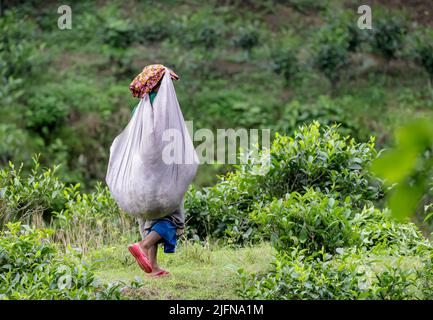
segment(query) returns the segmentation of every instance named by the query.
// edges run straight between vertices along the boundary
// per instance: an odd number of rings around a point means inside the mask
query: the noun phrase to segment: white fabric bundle
[[[133,216],[145,219],[158,219],[171,213],[180,206],[185,192],[195,176],[199,161],[190,136],[187,130],[168,69],[166,69],[159,89],[152,106],[148,95],[141,99],[130,121],[124,130],[116,137],[111,146],[109,163],[106,178],[107,184],[113,197],[122,209]]]

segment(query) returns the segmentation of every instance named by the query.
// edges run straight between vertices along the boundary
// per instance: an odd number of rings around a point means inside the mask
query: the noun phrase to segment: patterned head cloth
[[[165,67],[160,64],[152,64],[154,65],[149,65],[143,68],[142,72],[136,76],[130,85],[130,90],[133,96],[139,98],[143,98],[147,94],[152,91],[152,89],[156,86],[163,76],[165,71]]]

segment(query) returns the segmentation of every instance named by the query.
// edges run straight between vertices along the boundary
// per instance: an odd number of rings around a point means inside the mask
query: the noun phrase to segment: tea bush
[[[371,39],[371,44],[374,50],[379,53],[388,61],[396,58],[399,51],[403,47],[403,43],[405,36],[407,32],[407,28],[405,20],[401,17],[397,15],[393,14],[382,14],[381,18],[375,19],[374,25],[374,29],[373,35]]]
[[[67,185],[58,178],[58,167],[48,168],[41,168],[37,157],[33,157],[34,166],[28,175],[23,175],[21,171],[22,167],[16,168],[14,164],[10,163],[8,168],[0,169],[0,230],[4,228],[7,223],[19,221],[40,227],[51,226],[54,231],[53,238],[65,248],[69,246],[78,247],[84,252],[91,247],[98,247],[105,244],[138,239],[138,227],[133,219],[121,211],[110,194],[108,188],[98,184],[92,193],[82,193],[79,184]]]
[[[331,194],[326,195],[311,189],[302,195],[296,192],[289,194],[282,198],[263,205],[258,205],[251,215],[252,219],[257,222],[258,226],[266,234],[270,235],[274,247],[281,252],[297,246],[301,249],[306,249],[311,253],[321,249],[327,252],[333,252],[338,248],[349,246],[362,246],[369,249],[375,247],[394,247],[401,253],[411,253],[418,248],[419,244],[425,242],[424,237],[414,224],[409,222],[399,223],[391,219],[388,212],[381,211],[371,206],[361,209],[353,207],[349,196],[343,201],[335,200]]]
[[[33,158],[34,164],[31,173],[26,176],[21,175],[22,165],[17,168],[10,161],[9,168],[0,169],[0,198],[4,203],[3,209],[0,213],[0,230],[7,222],[22,221],[28,224],[32,222],[35,223],[42,223],[41,219],[45,218],[49,219],[53,211],[62,209],[66,201],[65,197],[63,193],[64,185],[55,174],[58,167],[46,169],[41,169],[38,160],[38,156]]]
[[[256,175],[256,188],[264,192],[270,197],[280,198],[286,194],[297,191],[302,193],[311,187],[323,192],[336,194],[337,198],[344,199],[347,195],[352,195],[352,201],[362,203],[379,199],[382,193],[380,181],[373,177],[368,168],[371,162],[376,156],[373,136],[368,143],[358,143],[348,136],[342,136],[338,131],[338,126],[334,125],[330,127],[322,128],[318,122],[313,122],[312,124],[300,126],[291,137],[276,134],[270,150],[271,160],[269,172],[264,175]]]
[[[363,129],[358,122],[347,110],[352,107],[353,101],[349,98],[344,98],[338,101],[333,100],[326,96],[321,96],[313,103],[302,103],[294,98],[289,104],[285,105],[278,120],[273,124],[272,129],[280,133],[287,135],[291,135],[297,130],[299,126],[309,124],[315,121],[319,122],[322,126],[331,126],[338,123],[338,130],[341,135],[349,135],[359,141],[363,141],[368,140],[371,134]]]
[[[156,19],[151,21],[144,24],[140,22],[136,24],[135,29],[134,27],[136,33],[135,36],[138,42],[145,44],[154,42],[158,42],[170,37],[172,31],[169,25],[163,20],[159,19]]]
[[[299,60],[297,56],[297,52],[288,49],[284,50],[280,49],[281,50],[274,50],[271,55],[271,58],[273,62],[273,70],[275,73],[280,74],[284,77],[285,83],[287,85],[294,81],[299,73],[301,68]]]
[[[412,53],[414,61],[424,69],[428,75],[431,83],[433,84],[433,32],[426,32],[425,34],[417,36],[414,47],[412,49]]]
[[[186,232],[189,237],[203,240],[207,238],[218,239],[222,239],[229,243],[241,244],[251,242],[256,242],[262,239],[263,234],[249,218],[249,214],[255,201],[257,201],[257,192],[247,180],[237,174],[229,173],[226,177],[222,178],[214,187],[207,187],[199,191],[194,188],[190,188],[185,198],[185,207],[187,220],[186,225]]]
[[[243,298],[252,299],[286,300],[291,299],[351,299],[384,299],[389,300],[412,299],[431,299],[431,255],[425,252],[421,263],[416,263],[416,257],[387,259],[385,251],[365,252],[357,249],[339,250],[334,254],[325,253],[321,251],[309,254],[304,250],[295,247],[289,251],[277,255],[273,271],[265,275],[249,275],[242,270],[238,271],[243,283],[239,292]]]
[[[205,48],[207,50],[215,48],[222,39],[226,28],[223,22],[209,10],[200,10],[190,16],[181,16],[181,18],[172,22],[172,28],[174,31],[174,40],[179,41],[188,48],[197,47]]]
[[[26,127],[32,129],[38,133],[48,135],[46,134],[63,125],[69,112],[69,108],[62,96],[58,94],[54,94],[50,87],[40,87],[37,91],[31,94],[26,101],[27,107],[24,113],[24,118],[26,123]]]
[[[358,143],[348,137],[342,137],[338,132],[337,125],[321,129],[319,123],[315,123],[299,127],[292,137],[282,136],[277,134],[269,150],[270,164],[269,171],[263,175],[259,175],[267,155],[267,151],[259,153],[255,162],[251,159],[244,165],[236,165],[236,170],[221,178],[215,186],[204,188],[200,191],[191,189],[186,198],[186,211],[189,218],[187,225],[191,228],[190,232],[201,238],[208,236],[219,238],[225,238],[231,242],[242,243],[263,237],[263,231],[257,228],[257,223],[251,220],[250,214],[254,209],[255,204],[266,204],[275,198],[279,199],[293,192],[304,194],[310,188],[330,195],[337,200],[344,201],[349,195],[352,204],[360,207],[382,196],[381,183],[369,173],[368,166],[376,154],[374,147],[374,139],[367,143]],[[262,158],[263,162],[256,160]]]
[[[0,20],[0,28],[2,31],[0,35],[0,68],[6,79],[11,77],[20,78],[27,74],[31,74],[35,66],[39,56],[38,51],[39,46],[43,47],[43,43],[36,44],[34,37],[37,29],[33,21],[28,18],[24,19],[18,16],[16,10],[8,10]]]
[[[37,147],[43,145],[43,140],[33,137],[25,130],[20,128],[15,124],[9,123],[11,124],[0,124],[0,165],[7,166],[8,162],[12,160],[20,162],[23,161],[27,163],[30,162],[32,154],[33,154]]]
[[[246,51],[249,56],[251,53],[253,48],[259,45],[260,41],[260,35],[258,31],[257,30],[259,29],[257,25],[249,25],[247,26],[243,26],[238,29],[233,40],[234,45],[239,47]]]
[[[328,79],[333,89],[335,89],[341,78],[343,72],[347,67],[349,63],[349,35],[346,27],[328,25],[319,30],[312,46],[312,65]]]
[[[93,272],[93,267],[83,262],[77,253],[70,252],[66,254],[59,251],[55,244],[51,243],[49,239],[50,232],[36,229],[17,223],[8,223],[7,230],[0,233],[0,283],[0,299],[60,299],[64,300],[81,299],[95,299],[99,298],[110,299],[120,299],[119,285],[111,286],[98,285]]]
[[[352,215],[354,214],[350,204],[350,198],[345,202],[341,202],[332,198],[332,195],[327,196],[311,189],[302,195],[296,192],[291,193],[281,199],[272,201],[263,207],[258,207],[252,215],[266,234],[269,234],[273,245],[278,251],[284,251],[288,250],[292,247],[298,247],[301,249],[306,249],[310,252],[314,252],[323,248],[327,252],[334,252],[336,248],[345,247],[355,243],[358,239],[352,229]]]
[[[98,184],[94,192],[88,193],[81,193],[79,189],[79,185],[64,187],[63,192],[66,202],[63,209],[59,211],[53,212],[54,219],[51,224],[55,231],[54,236],[57,242],[61,243],[66,247],[70,245],[78,247],[85,252],[92,248],[96,248],[115,243],[136,241],[138,237],[138,227],[136,222],[132,217],[121,211],[115,201],[111,196],[108,188]]]
[[[113,17],[106,21],[102,31],[103,37],[102,39],[103,43],[115,48],[124,48],[132,44],[135,40],[136,34],[132,22],[128,20]]]

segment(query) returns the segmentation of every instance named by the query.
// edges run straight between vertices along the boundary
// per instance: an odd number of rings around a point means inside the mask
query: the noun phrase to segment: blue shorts
[[[157,243],[164,243],[164,253],[174,253],[177,242],[177,227],[172,222],[168,220],[163,219],[158,221],[148,230],[147,235],[152,231],[156,232],[163,238]]]

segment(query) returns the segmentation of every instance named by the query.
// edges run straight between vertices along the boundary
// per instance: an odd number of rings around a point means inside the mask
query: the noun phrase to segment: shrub
[[[217,42],[221,35],[217,29],[211,26],[203,26],[196,34],[194,38],[191,42],[194,44],[198,44],[203,46],[207,49],[211,49],[215,47],[217,43]]]
[[[243,244],[262,240],[263,233],[257,229],[256,224],[250,220],[249,213],[252,209],[253,204],[257,195],[253,189],[253,185],[243,178],[238,175],[229,173],[225,178],[221,178],[218,184],[213,187],[204,188],[200,192],[191,187],[185,198],[185,207],[187,220],[186,227],[188,237],[199,239],[204,239],[208,238],[217,239],[222,239],[231,244]]]
[[[433,283],[428,276],[431,271],[431,267],[427,261],[417,264],[410,260],[401,258],[389,259],[383,256],[386,252],[369,253],[353,249],[341,251],[334,255],[322,251],[310,255],[304,250],[294,248],[288,252],[277,255],[273,271],[263,276],[257,275],[251,276],[240,270],[242,285],[239,291],[242,297],[249,299],[263,299],[276,300],[299,299],[385,299],[389,300],[406,299],[430,299],[431,293],[428,288]],[[421,285],[423,289],[419,291]]]
[[[10,163],[8,168],[0,170],[0,230],[9,222],[21,221],[27,224],[32,224],[39,227],[52,226],[56,232],[52,236],[57,242],[62,244],[65,248],[69,246],[79,247],[83,252],[92,247],[97,247],[105,244],[133,240],[138,236],[138,228],[132,218],[121,212],[111,195],[107,187],[98,184],[95,191],[91,193],[81,193],[79,184],[71,185],[65,185],[57,176],[58,166],[46,169],[41,168],[37,157],[33,157],[34,167],[28,175],[23,175],[21,171],[22,167],[16,169],[14,164]]]
[[[424,69],[429,77],[431,85],[433,83],[433,31],[422,36],[418,36],[416,39],[415,45],[412,51],[414,61]]]
[[[37,137],[33,137],[25,130],[20,128],[14,124],[9,123],[7,124],[0,124],[0,165],[7,165],[10,160],[21,161],[28,162],[31,158],[31,154],[39,147],[43,145],[43,141]]]
[[[323,74],[330,82],[334,90],[340,80],[343,70],[346,69],[349,63],[349,38],[347,28],[330,25],[320,29],[314,42],[312,50],[313,52],[313,66]]]
[[[257,32],[258,27],[254,25],[249,25],[251,26],[244,26],[239,28],[233,40],[234,45],[239,47],[246,51],[247,51],[248,55],[251,55],[252,49],[257,46],[260,42],[260,35],[258,31]]]
[[[374,20],[372,43],[371,44],[374,50],[381,54],[387,61],[391,60],[396,58],[398,52],[403,46],[404,37],[407,31],[407,28],[403,19],[397,15],[393,14],[385,14],[381,17]]]
[[[429,246],[429,242],[424,237],[416,225],[407,221],[403,222],[399,222],[391,218],[388,210],[382,211],[371,206],[367,207],[353,215],[351,223],[353,231],[359,239],[359,245],[366,249],[379,248],[392,248],[393,250],[390,254],[400,255],[405,254],[412,255],[420,248]]]
[[[0,198],[4,203],[4,207],[0,215],[0,229],[7,223],[11,221],[22,221],[28,224],[31,222],[38,223],[42,223],[41,219],[45,216],[45,218],[49,218],[52,212],[62,208],[66,200],[63,193],[64,184],[55,176],[58,167],[46,169],[42,169],[39,164],[38,157],[33,157],[34,165],[31,171],[27,176],[22,176],[22,164],[18,169],[11,161],[8,168],[0,169]]]
[[[78,254],[71,252],[65,254],[59,251],[55,245],[50,242],[49,238],[50,232],[31,228],[27,226],[22,226],[18,223],[13,224],[9,223],[6,231],[0,233],[0,277],[0,299],[94,299],[102,297],[108,299],[120,298],[120,291],[106,286],[97,285],[93,271],[93,267],[83,262]]]
[[[28,87],[36,68],[41,62],[40,55],[38,49],[43,48],[44,44],[42,41],[35,42],[35,33],[36,27],[28,17],[23,18],[18,16],[15,10],[8,10],[0,19],[0,104],[8,105],[14,102],[25,93],[24,87]],[[26,79],[26,85],[23,84]]]
[[[136,34],[132,23],[128,20],[117,18],[109,18],[103,28],[102,33],[102,42],[114,48],[124,48],[130,46],[135,40]]]
[[[46,136],[51,131],[61,126],[69,112],[69,107],[60,93],[51,91],[51,86],[44,86],[35,91],[27,98],[26,105],[24,112],[24,117],[27,128],[32,129],[38,133],[42,133]]]
[[[298,60],[297,53],[293,51],[289,50],[276,50],[271,54],[271,58],[273,62],[273,70],[274,72],[283,76],[285,80],[286,85],[289,85],[296,77],[300,71],[300,64]]]
[[[72,246],[77,247],[86,252],[91,249],[122,242],[135,241],[138,234],[138,227],[134,219],[121,211],[115,201],[111,196],[108,188],[103,186],[99,183],[96,187],[95,191],[91,193],[81,193],[78,185],[67,187],[62,190],[66,201],[63,209],[52,214],[55,218],[52,223],[55,231],[54,236],[57,242],[62,243],[64,247]]]
[[[0,69],[6,78],[13,77],[22,78],[22,76],[31,74],[32,70],[36,63],[39,56],[37,50],[39,46],[43,47],[43,44],[36,45],[35,39],[34,39],[37,28],[31,19],[19,17],[14,9],[6,12],[4,16],[0,18],[0,30],[2,30],[0,37]]]
[[[310,252],[318,251],[323,248],[326,252],[333,252],[338,248],[348,246],[357,240],[356,234],[352,230],[351,217],[353,214],[349,199],[345,202],[340,202],[336,200],[330,195],[328,196],[310,189],[303,195],[296,192],[289,194],[285,198],[273,201],[262,207],[260,205],[253,214],[254,219],[258,222],[259,226],[264,227],[265,233],[270,235],[274,247],[279,251],[286,251],[293,247],[298,247],[301,249],[306,249]]]
[[[374,138],[372,137],[368,143],[357,143],[353,138],[341,136],[336,125],[322,129],[317,121],[311,124],[299,127],[292,137],[282,136],[277,133],[270,149],[271,163],[269,172],[262,176],[257,175],[255,180],[256,188],[270,197],[280,198],[286,194],[296,191],[302,193],[311,188],[328,193],[333,193],[338,199],[344,199],[348,195],[352,196],[352,201],[361,203],[381,198],[381,190],[380,183],[369,173],[368,168],[371,162],[376,156],[376,152],[374,148]]]
[[[154,42],[158,42],[163,40],[169,37],[170,33],[170,29],[169,28],[164,20],[155,20],[157,21],[152,21],[143,25],[141,23],[137,23],[135,27],[137,40],[142,43],[150,42],[150,43]]]
[[[368,140],[370,133],[365,130],[360,126],[359,121],[348,112],[348,108],[353,108],[354,100],[350,97],[345,97],[340,100],[331,99],[327,96],[319,96],[315,102],[311,103],[302,103],[296,99],[292,100],[289,104],[285,105],[278,119],[271,128],[279,133],[287,135],[292,135],[299,126],[309,124],[317,120],[321,125],[330,126],[338,123],[338,131],[343,135],[349,135],[358,140]]]
[[[223,177],[215,186],[206,188],[201,191],[192,190],[187,194],[185,207],[189,219],[187,227],[197,231],[196,235],[201,238],[208,236],[219,238],[223,237],[230,242],[243,243],[260,239],[264,236],[263,230],[257,229],[257,223],[251,220],[250,214],[254,208],[254,203],[261,203],[266,204],[275,198],[279,199],[293,192],[303,194],[310,188],[330,195],[337,200],[344,201],[348,195],[355,206],[361,206],[376,199],[380,198],[382,194],[380,181],[374,179],[367,169],[371,161],[376,155],[373,138],[369,143],[358,143],[348,137],[342,137],[337,130],[337,125],[322,130],[318,122],[309,125],[301,126],[292,138],[277,134],[270,149],[270,171],[263,175],[257,174],[265,162],[256,160],[267,157],[267,151],[260,153],[255,161],[251,159],[246,165],[236,165],[236,170]]]
[[[173,22],[173,30],[177,30],[176,39],[180,41],[185,45],[190,48],[195,46],[207,49],[211,49],[215,48],[224,35],[225,29],[224,23],[217,18],[212,11],[206,9],[204,10],[200,10],[189,17],[183,17],[180,20]]]

